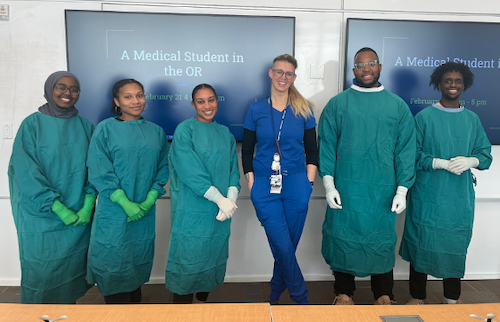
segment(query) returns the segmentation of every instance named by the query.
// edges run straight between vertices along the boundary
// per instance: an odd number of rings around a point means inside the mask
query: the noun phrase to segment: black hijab
[[[45,83],[44,96],[48,102],[38,108],[39,112],[46,115],[53,117],[64,118],[69,118],[78,115],[79,111],[73,106],[66,108],[58,107],[53,98],[54,87],[57,83],[62,77],[68,76],[72,78],[76,81],[79,88],[80,88],[80,83],[77,77],[73,74],[69,72],[65,71],[59,71],[55,72],[48,77]],[[79,96],[76,100],[78,101]]]

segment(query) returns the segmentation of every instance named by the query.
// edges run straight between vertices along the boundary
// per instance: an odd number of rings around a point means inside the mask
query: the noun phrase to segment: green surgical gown
[[[210,186],[214,186],[226,197],[229,186],[234,186],[240,189],[239,181],[240,177],[234,137],[226,127],[215,122],[209,123],[203,123],[191,118],[177,125],[169,155],[169,164],[171,175],[171,235],[170,239],[168,261],[166,269],[166,287],[173,292],[182,295],[200,292],[210,292],[215,286],[223,284],[226,268],[231,220],[221,221],[216,220],[218,209],[217,205],[203,197]]]
[[[391,212],[392,201],[398,186],[411,187],[414,180],[415,148],[415,131],[414,120],[406,103],[396,95],[380,87],[368,89],[353,86],[331,99],[322,113],[319,123],[318,131],[320,176],[329,175],[333,177],[341,198],[343,208],[339,210],[327,207],[323,229],[322,254],[332,270],[351,274],[358,277],[386,273],[393,269],[395,262],[395,246],[397,238],[395,230],[396,213]]]
[[[21,302],[34,304],[47,303],[71,304],[85,294],[89,287],[85,279],[91,224],[74,227],[70,225],[66,226],[50,208],[57,198],[70,209],[76,212],[82,208],[86,194],[96,195],[95,189],[88,183],[86,161],[88,147],[93,130],[91,122],[80,116],[65,118],[56,118],[36,112],[25,119],[22,123],[14,141],[13,151],[8,170],[10,193],[13,214],[18,236],[22,276],[21,283]]]
[[[140,203],[144,201],[151,188],[157,190],[160,196],[165,193],[164,186],[169,179],[168,162],[168,154],[169,146],[163,129],[155,124],[142,119],[135,121],[121,121],[114,118],[109,118],[98,124],[90,144],[88,158],[89,180],[98,190],[100,194],[94,219],[89,254],[89,265],[90,269],[88,280],[97,284],[101,293],[105,296],[134,291],[149,280],[153,262],[155,233],[155,206],[139,221],[127,222],[128,217],[120,205],[111,201],[109,196],[117,189],[122,189],[130,201]]]
[[[458,156],[475,157],[479,160],[478,170],[488,169],[492,161],[491,146],[477,115],[466,109],[449,109],[430,106],[416,114],[417,146],[416,181],[410,192],[403,237],[400,249],[401,256],[412,264],[415,270],[439,278],[460,278],[464,276],[466,255],[472,234],[475,198],[473,174],[469,169],[458,176],[442,169],[436,170],[432,168],[433,158],[448,159]]]

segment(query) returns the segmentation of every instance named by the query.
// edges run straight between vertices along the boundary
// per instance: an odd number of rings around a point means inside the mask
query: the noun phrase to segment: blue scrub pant
[[[283,176],[283,186],[281,194],[270,194],[270,179],[266,177],[256,177],[251,192],[251,199],[255,207],[257,216],[265,230],[275,261],[274,265],[273,276],[270,282],[271,289],[270,300],[277,301],[284,290],[288,289],[291,299],[299,304],[309,304],[307,298],[308,293],[303,276],[297,262],[295,252],[303,230],[307,213],[309,200],[312,188],[305,172]]]

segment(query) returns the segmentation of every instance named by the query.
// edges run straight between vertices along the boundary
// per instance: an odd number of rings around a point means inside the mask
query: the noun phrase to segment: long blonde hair
[[[290,105],[295,116],[301,116],[306,119],[312,116],[311,107],[314,107],[314,104],[303,97],[296,88],[293,83],[289,88],[288,95],[288,101]],[[297,61],[293,56],[288,54],[284,54],[276,57],[273,61],[273,65],[278,61],[288,62],[293,65],[296,70],[298,66]]]

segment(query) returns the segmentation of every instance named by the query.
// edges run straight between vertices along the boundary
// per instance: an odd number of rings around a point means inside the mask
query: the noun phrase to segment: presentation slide
[[[188,118],[197,116],[191,102],[191,94],[194,87],[204,82],[213,86],[219,96],[218,112],[214,120],[229,127],[237,140],[241,140],[243,135],[243,125],[247,110],[252,103],[269,96],[270,86],[268,72],[274,58],[282,53],[294,54],[294,37],[295,17],[278,17],[143,13],[80,11],[66,10],[66,28],[68,67],[81,81],[80,101],[76,105],[82,115],[96,124],[110,116],[111,90],[116,81],[126,78],[133,78],[144,84],[147,107],[143,114],[144,118],[161,126],[170,140],[177,125]]]
[[[414,114],[440,100],[442,94],[429,85],[430,76],[436,67],[448,61],[459,62],[467,64],[475,76],[474,85],[460,96],[461,104],[478,115],[492,144],[500,144],[500,101],[498,97],[498,80],[500,76],[500,43],[497,38],[500,33],[500,24],[493,23],[407,21],[348,19],[345,80],[345,88],[350,87],[354,77],[352,71],[355,53],[363,47],[370,47],[376,51],[382,64],[380,81],[385,88],[397,94],[405,100]]]

